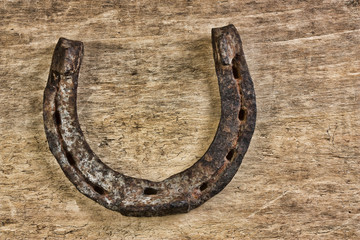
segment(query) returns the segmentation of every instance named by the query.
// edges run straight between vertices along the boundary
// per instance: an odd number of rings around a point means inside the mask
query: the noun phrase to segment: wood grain
[[[360,80],[360,7],[358,1],[250,1],[99,1],[4,1],[0,2],[0,170],[0,239],[270,239],[360,239],[360,149],[360,104],[359,100]],[[220,115],[220,102],[211,48],[210,29],[233,23],[239,31],[257,95],[258,113],[257,127],[248,152],[239,171],[229,185],[219,194],[199,208],[185,214],[154,218],[129,218],[104,208],[79,193],[62,172],[48,148],[44,133],[42,117],[42,99],[54,47],[59,37],[84,41],[85,55],[80,75],[78,107],[80,122],[90,145],[103,161],[115,169],[132,176],[160,180],[189,167],[205,152],[215,134]]]

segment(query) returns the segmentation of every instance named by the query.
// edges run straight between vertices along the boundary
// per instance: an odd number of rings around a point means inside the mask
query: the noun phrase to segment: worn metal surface
[[[237,171],[248,148],[255,127],[256,115],[256,105],[253,84],[246,63],[239,35],[232,24],[224,27],[212,29],[212,41],[215,64],[221,99],[221,119],[214,140],[204,155],[191,167],[160,182],[156,182],[143,179],[133,178],[115,171],[103,163],[90,148],[86,141],[79,125],[76,107],[78,76],[83,55],[83,46],[82,42],[60,38],[54,52],[47,85],[44,94],[44,119],[45,129],[50,149],[66,175],[79,191],[107,208],[129,216],[157,216],[187,212],[197,207],[222,190],[231,180]]]

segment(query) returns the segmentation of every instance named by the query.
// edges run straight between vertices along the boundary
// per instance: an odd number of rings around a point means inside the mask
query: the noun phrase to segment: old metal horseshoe
[[[256,103],[253,85],[245,59],[239,34],[233,24],[224,27],[212,29],[212,40],[213,52],[221,99],[221,119],[214,140],[204,155],[191,167],[160,182],[152,181],[130,177],[115,171],[103,163],[91,149],[85,139],[78,120],[76,105],[78,78],[83,54],[83,42],[60,38],[54,51],[47,85],[44,92],[43,113],[45,130],[50,149],[68,178],[80,192],[107,208],[128,216],[159,216],[187,212],[199,206],[223,189],[231,180],[237,171],[247,150],[254,131],[256,118]]]

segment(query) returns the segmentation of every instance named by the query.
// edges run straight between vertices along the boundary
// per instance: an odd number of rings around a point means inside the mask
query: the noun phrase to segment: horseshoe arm
[[[144,179],[134,178],[115,171],[102,162],[89,146],[86,141],[78,120],[76,105],[78,79],[83,53],[83,46],[82,42],[60,38],[55,48],[47,84],[44,93],[43,115],[46,134],[50,149],[67,177],[76,187],[83,194],[109,209],[117,211],[128,216],[159,216],[187,212],[197,207],[222,190],[231,180],[237,171],[248,148],[255,127],[256,115],[256,105],[254,87],[248,70],[243,51],[240,37],[233,25],[229,25],[224,27],[212,29],[212,36],[213,52],[221,99],[221,116],[218,128],[213,141],[204,155],[191,167],[160,182],[155,182]]]

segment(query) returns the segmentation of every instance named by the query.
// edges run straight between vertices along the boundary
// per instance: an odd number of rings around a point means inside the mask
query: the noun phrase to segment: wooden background
[[[0,1],[0,239],[360,239],[360,100],[360,7],[359,0],[293,1],[258,0],[190,1],[77,1],[7,1]],[[238,172],[230,184],[220,193],[200,207],[186,214],[163,217],[143,218],[126,217],[106,209],[79,193],[64,175],[48,148],[44,133],[42,117],[42,99],[54,47],[59,37],[84,41],[85,55],[80,75],[78,107],[79,118],[86,137],[93,150],[111,167],[128,175],[156,180],[161,180],[192,165],[207,149],[215,133],[220,115],[220,101],[211,48],[211,28],[223,26],[233,22],[239,31],[257,95],[258,112],[257,125],[249,150]]]

